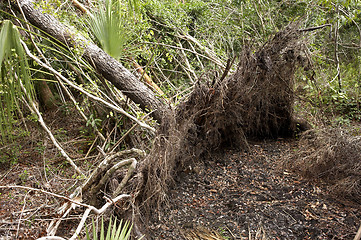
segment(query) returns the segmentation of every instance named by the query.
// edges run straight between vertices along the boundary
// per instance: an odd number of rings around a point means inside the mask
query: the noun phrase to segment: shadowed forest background
[[[289,0],[278,1],[204,0],[112,0],[96,1],[86,0],[58,1],[0,0],[0,215],[0,239],[99,239],[162,239],[361,239],[359,206],[361,202],[361,128],[360,93],[361,5],[358,1],[326,0],[315,1]]]

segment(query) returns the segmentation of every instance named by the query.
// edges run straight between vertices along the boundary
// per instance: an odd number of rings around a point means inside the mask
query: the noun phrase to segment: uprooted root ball
[[[138,190],[141,204],[153,206],[155,202],[160,203],[164,198],[168,187],[178,172],[197,161],[208,152],[230,145],[241,147],[247,146],[247,138],[254,137],[273,137],[291,135],[294,129],[293,118],[293,92],[294,76],[297,66],[304,61],[304,44],[301,33],[297,29],[297,24],[293,24],[278,33],[257,51],[253,53],[251,49],[244,49],[240,55],[238,66],[234,74],[209,84],[198,82],[189,97],[176,108],[174,114],[164,119],[153,149],[142,165],[143,183]]]
[[[336,195],[361,202],[361,136],[357,136],[351,132],[339,129],[322,129],[320,130],[311,130],[304,133],[301,138],[298,145],[298,150],[290,155],[285,161],[286,167],[297,172],[301,175],[310,179],[320,180],[328,184],[330,191]]]

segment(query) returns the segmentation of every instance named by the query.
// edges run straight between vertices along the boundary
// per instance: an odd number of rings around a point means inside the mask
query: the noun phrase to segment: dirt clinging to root
[[[141,166],[142,180],[138,192],[139,202],[147,209],[157,206],[166,199],[168,189],[177,173],[193,164],[209,152],[220,149],[225,146],[232,146],[247,148],[247,138],[263,138],[290,135],[294,133],[293,112],[293,94],[294,74],[298,65],[304,61],[304,41],[296,23],[291,25],[279,32],[255,53],[249,48],[245,48],[240,55],[236,72],[228,77],[223,77],[211,83],[197,83],[189,97],[174,110],[174,115],[168,116],[163,121],[153,149]]]

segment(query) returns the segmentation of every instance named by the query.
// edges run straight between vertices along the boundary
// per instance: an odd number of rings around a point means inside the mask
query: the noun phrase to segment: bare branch
[[[76,231],[73,235],[69,240],[74,240],[79,234],[84,225],[85,222],[91,211],[92,211],[97,215],[99,215],[103,213],[112,205],[118,202],[118,201],[122,199],[131,197],[131,196],[127,194],[123,194],[116,197],[112,199],[109,199],[106,204],[104,204],[102,208],[98,209],[93,206],[79,202],[67,197],[40,189],[33,188],[29,187],[15,185],[13,186],[0,186],[0,188],[18,188],[27,190],[32,191],[36,191],[56,197],[61,198],[65,200],[73,203],[77,205],[82,206],[87,208],[83,215],[83,216],[78,226]],[[36,240],[65,240],[64,238],[52,236],[46,236],[48,237],[43,237]]]
[[[91,211],[91,210],[89,207],[84,213],[82,218],[75,232],[71,238],[68,240],[73,240],[77,238],[77,237],[80,233],[85,223],[85,222],[89,215]]]
[[[41,114],[37,108],[36,104],[32,101],[28,95],[26,90],[21,81],[17,81],[19,82],[22,89],[28,98],[30,105],[26,102],[28,101],[24,101],[28,106],[31,111],[35,113],[38,117],[38,121],[40,124],[48,134],[53,143],[57,148],[60,152],[66,159],[70,164],[79,174],[85,178],[87,178],[86,177],[79,168],[68,155],[65,151],[60,145],[50,130],[45,123],[45,122],[43,119]],[[17,78],[16,74],[15,77],[16,78]]]
[[[330,27],[333,25],[329,24],[325,24],[323,25],[322,25],[314,27],[313,27],[302,29],[297,30],[300,32],[305,32],[312,31],[324,28],[325,27]]]
[[[361,224],[354,238],[354,240],[360,240],[361,236]]]
[[[111,155],[106,156],[105,158],[92,173],[91,175],[83,185],[82,188],[82,192],[84,192],[88,190],[89,188],[95,181],[99,175],[100,174],[108,168],[111,161],[115,158],[121,157],[133,154],[136,154],[140,156],[145,156],[145,152],[138,149],[133,148],[133,149],[121,151]]]
[[[204,51],[207,56],[202,55],[198,53],[192,51],[188,49],[183,49],[185,50],[199,55],[200,56],[204,57],[212,61],[219,66],[223,68],[225,68],[224,64],[222,62],[216,55],[212,50],[206,47],[202,44],[195,38],[187,34],[185,35],[180,35],[179,33],[178,37],[192,42],[196,44],[202,51]],[[182,49],[181,47],[180,49]]]
[[[52,16],[43,12],[42,8],[34,7],[33,0],[18,0],[21,8],[29,22],[69,47],[79,48],[83,50],[83,58],[96,69],[96,71],[109,81],[143,109],[144,111],[154,110],[152,114],[153,117],[160,122],[162,121],[164,114],[171,110],[169,105],[165,103],[154,94],[154,92],[141,82],[128,70],[119,62],[104,52],[103,50],[80,34],[73,31],[57,20]],[[119,111],[119,107],[112,106],[115,111]],[[146,127],[146,124],[140,124],[140,126]],[[132,120],[137,119],[132,116]],[[15,7],[19,8],[16,4]],[[108,102],[107,106],[110,107]]]

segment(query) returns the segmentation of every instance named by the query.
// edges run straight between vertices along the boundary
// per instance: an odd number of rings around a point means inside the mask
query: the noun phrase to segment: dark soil
[[[200,166],[195,166],[180,176],[170,194],[167,206],[159,213],[155,214],[151,226],[151,234],[153,239],[183,239],[190,230],[205,229],[212,230],[229,239],[352,239],[356,233],[361,219],[360,205],[356,203],[334,198],[321,183],[314,184],[290,172],[279,169],[279,162],[285,153],[294,147],[295,142],[288,140],[255,142],[250,145],[250,151],[242,152],[231,150],[214,155],[208,159]],[[203,239],[201,238],[187,238],[191,239]],[[219,238],[206,238],[210,239],[221,239]]]

